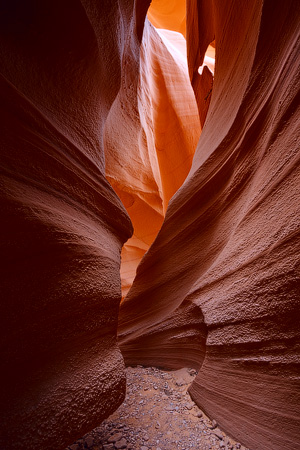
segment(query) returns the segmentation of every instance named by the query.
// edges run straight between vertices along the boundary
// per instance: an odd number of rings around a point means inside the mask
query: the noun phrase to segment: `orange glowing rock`
[[[162,224],[169,200],[182,184],[191,167],[193,155],[200,135],[200,124],[195,97],[189,81],[186,57],[185,40],[181,34],[173,31],[157,30],[146,20],[140,54],[140,59],[137,63],[135,78],[132,74],[130,89],[120,92],[108,117],[106,124],[105,144],[106,160],[106,176],[118,194],[126,208],[134,227],[134,236],[123,246],[121,273],[123,297],[127,293],[135,276],[137,265],[155,238]]]
[[[151,4],[148,11],[148,17],[150,21],[156,28],[160,28],[180,32],[184,37],[186,32],[186,0],[152,0]]]

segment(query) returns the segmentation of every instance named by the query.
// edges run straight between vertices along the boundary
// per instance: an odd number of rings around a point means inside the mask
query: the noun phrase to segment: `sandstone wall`
[[[0,449],[60,449],[71,443],[100,422],[118,407],[125,395],[124,363],[116,342],[117,317],[121,293],[119,269],[122,243],[133,233],[130,220],[122,204],[106,179],[103,143],[103,128],[110,108],[121,87],[122,60],[131,47],[138,51],[133,1],[122,0],[114,2],[106,1],[39,1],[2,2],[0,18],[0,60],[1,167],[0,196],[1,211],[0,234],[1,256],[1,394]]]
[[[119,331],[122,351],[128,364],[139,363],[176,368],[183,364],[202,368],[190,390],[195,401],[229,433],[254,450],[298,448],[300,423],[299,404],[299,188],[299,2],[291,0],[283,3],[279,1],[225,2],[191,0],[188,4],[187,29],[189,66],[193,87],[197,90],[194,75],[202,62],[207,47],[215,38],[216,54],[216,67],[210,106],[189,175],[183,185],[170,201],[164,222],[158,236],[137,270],[137,276],[127,297],[121,307]],[[191,40],[198,33],[199,41]]]

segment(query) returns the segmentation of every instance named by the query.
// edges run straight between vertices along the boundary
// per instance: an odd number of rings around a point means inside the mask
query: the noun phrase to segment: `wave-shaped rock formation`
[[[120,273],[120,254],[122,245],[132,233],[131,222],[121,202],[105,178],[103,139],[103,128],[111,106],[121,87],[122,58],[126,59],[129,71],[131,62],[130,51],[138,53],[139,41],[136,34],[133,1],[36,1],[1,1],[0,25],[1,43],[0,49],[1,67],[0,89],[1,133],[1,220],[0,224],[1,254],[1,416],[0,449],[60,449],[71,443],[116,409],[125,396],[124,363],[116,341],[118,309],[121,296]]]
[[[120,309],[120,344],[126,362],[174,367],[184,364],[201,368],[190,390],[193,399],[230,434],[252,449],[261,450],[298,449],[300,424],[299,341],[299,306],[300,301],[299,262],[300,245],[299,234],[299,142],[299,68],[300,57],[299,34],[300,5],[298,1],[280,1],[226,2],[189,0],[187,10],[187,48],[191,81],[197,97],[199,84],[198,68],[202,63],[208,45],[215,40],[216,64],[210,105],[191,169],[183,185],[170,201],[164,222],[156,239],[138,267],[136,278]]]

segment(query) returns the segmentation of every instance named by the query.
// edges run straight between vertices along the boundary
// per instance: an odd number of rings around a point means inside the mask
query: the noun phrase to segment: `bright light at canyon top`
[[[177,33],[181,33],[186,39],[186,0],[152,0],[151,4],[148,10],[148,19],[163,36],[168,39],[171,45],[175,47],[186,57],[186,43],[179,37]],[[209,45],[204,60],[203,64],[198,70],[201,75],[205,64],[214,75],[215,57],[215,50],[214,45]],[[176,33],[170,33],[171,31]]]

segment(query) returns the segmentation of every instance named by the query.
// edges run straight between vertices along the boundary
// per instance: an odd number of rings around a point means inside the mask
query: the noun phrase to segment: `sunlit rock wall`
[[[135,30],[133,1],[45,1],[25,1],[1,2],[0,27],[1,41],[0,46],[1,72],[0,85],[1,143],[0,178],[1,313],[1,350],[0,449],[53,450],[64,448],[100,422],[118,407],[125,395],[124,364],[116,342],[117,317],[121,293],[119,268],[122,243],[132,234],[131,223],[123,206],[104,176],[103,127],[111,106],[121,87],[121,59],[126,60],[126,53],[138,52],[139,44]],[[127,60],[128,71],[132,60],[131,54]]]
[[[106,176],[124,204],[131,219],[134,229],[133,237],[123,246],[121,272],[123,296],[128,292],[136,273],[136,267],[156,236],[162,224],[169,200],[182,184],[191,167],[193,155],[200,135],[200,122],[194,93],[189,80],[186,53],[186,42],[182,35],[174,31],[157,30],[146,20],[139,57],[132,55],[135,70],[125,72],[122,79],[123,87],[117,97],[106,121],[104,142],[106,159]]]
[[[190,391],[194,400],[230,434],[254,450],[299,449],[300,412],[299,353],[299,257],[300,251],[299,230],[300,188],[299,165],[299,60],[300,56],[299,37],[300,4],[296,0],[280,1],[224,2],[192,0],[188,4],[187,29],[190,75],[194,74],[201,63],[208,45],[215,39],[216,65],[211,102],[190,172],[183,185],[170,201],[164,222],[156,240],[138,267],[137,276],[120,310],[120,343],[126,362],[176,367],[183,364],[202,367]],[[199,34],[199,41],[194,41],[189,37]]]

